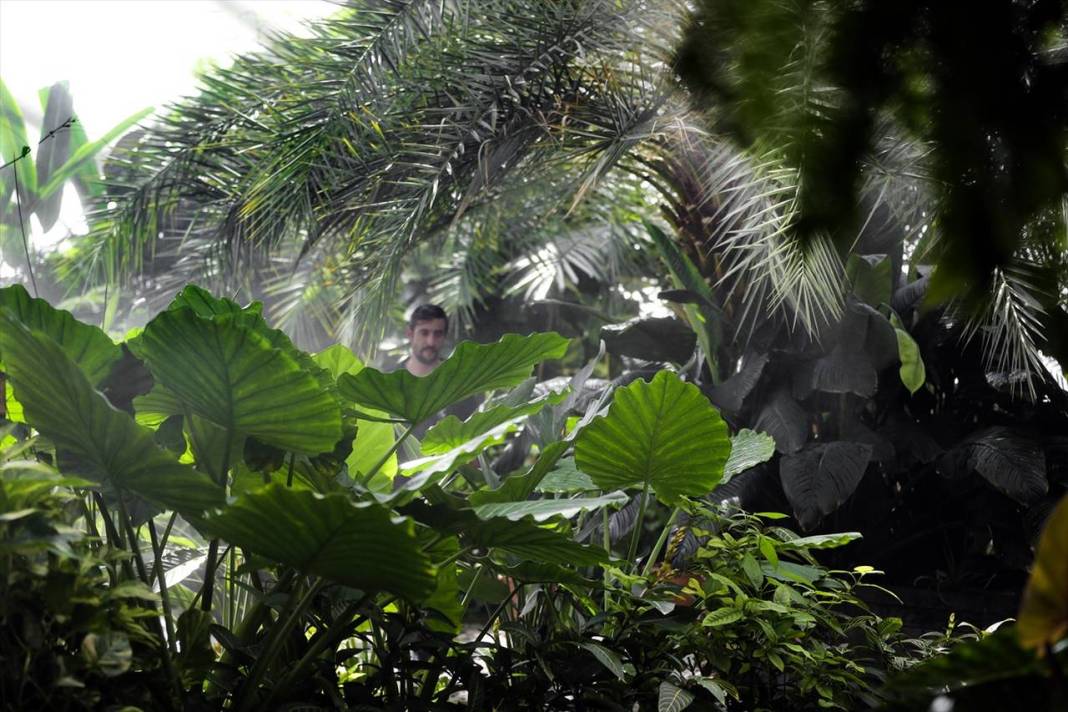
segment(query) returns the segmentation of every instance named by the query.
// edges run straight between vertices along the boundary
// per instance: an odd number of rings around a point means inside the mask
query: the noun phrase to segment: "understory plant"
[[[535,364],[564,355],[569,342],[557,334],[507,335],[493,344],[464,343],[427,378],[370,369],[342,345],[307,355],[265,322],[259,303],[242,306],[190,285],[146,325],[119,343],[16,286],[0,289],[0,360],[4,377],[5,459],[3,501],[5,695],[58,706],[94,703],[151,709],[393,709],[618,708],[638,702],[678,711],[699,699],[726,709],[870,704],[898,624],[867,615],[854,595],[867,571],[832,571],[820,565],[817,550],[850,542],[855,535],[802,538],[743,514],[728,514],[703,500],[721,482],[769,459],[774,439],[746,429],[733,434],[700,389],[669,369],[610,388],[589,388],[592,362],[552,390],[528,378]],[[466,420],[443,417],[417,441],[411,434],[451,403],[482,394],[483,406]]]

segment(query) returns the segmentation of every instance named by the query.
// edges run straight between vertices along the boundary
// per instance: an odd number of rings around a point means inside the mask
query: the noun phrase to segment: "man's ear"
[[[409,340],[413,337],[414,333],[414,331],[411,325],[407,325],[409,326],[406,326],[406,336]]]

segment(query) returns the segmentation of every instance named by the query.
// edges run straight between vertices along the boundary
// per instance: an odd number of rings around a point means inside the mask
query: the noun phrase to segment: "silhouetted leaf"
[[[757,415],[753,429],[766,432],[774,438],[777,451],[785,454],[797,452],[807,442],[808,430],[808,418],[806,413],[786,391],[778,391]]]
[[[1049,489],[1044,453],[1038,444],[1005,428],[996,427],[985,431],[971,446],[968,459],[968,466],[973,469],[997,489],[1022,504],[1031,504],[1041,499]]]
[[[760,380],[770,359],[767,354],[760,354],[751,358],[746,358],[742,369],[720,384],[712,387],[709,397],[713,404],[730,416],[737,417],[743,408],[746,400]]]
[[[806,531],[817,525],[822,518],[835,510],[853,493],[863,476],[868,464],[872,449],[870,445],[846,442],[835,442],[825,445],[817,445],[794,455],[784,456],[780,461],[780,477],[784,491],[794,510],[795,517]]]
[[[661,318],[636,318],[620,324],[606,326],[601,329],[601,336],[604,340],[609,353],[651,361],[683,363],[691,357],[696,343],[696,336],[691,328],[677,319],[669,317]]]

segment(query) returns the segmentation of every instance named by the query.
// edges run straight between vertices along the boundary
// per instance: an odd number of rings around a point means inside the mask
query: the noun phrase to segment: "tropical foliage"
[[[534,396],[528,376],[536,362],[562,356],[568,342],[555,334],[507,337],[492,345],[465,344],[428,379],[364,368],[336,348],[310,357],[262,320],[259,303],[244,307],[189,285],[141,331],[120,344],[15,286],[2,290],[0,357],[12,388],[6,399],[3,537],[5,544],[5,687],[28,703],[75,705],[98,699],[141,707],[253,708],[299,702],[323,706],[444,706],[463,697],[477,707],[527,689],[531,707],[585,708],[593,699],[684,708],[699,698],[723,707],[790,703],[796,710],[877,700],[879,671],[900,667],[898,624],[868,614],[855,594],[870,571],[834,572],[818,564],[817,551],[851,543],[857,534],[804,537],[702,501],[727,473],[737,477],[770,457],[769,438],[747,431],[733,435],[697,387],[670,371],[598,394],[572,419],[594,364],[578,373],[560,396]],[[392,482],[383,469],[413,430],[443,405],[482,391],[500,392],[465,422],[445,419],[426,432],[422,458],[400,464]],[[87,593],[70,602],[83,607],[44,630],[32,629],[66,570]],[[495,472],[486,456],[518,431],[531,431],[536,453],[514,472]],[[394,423],[402,435],[369,441],[373,451],[357,452],[363,427]],[[689,432],[703,432],[703,453],[690,453]],[[592,677],[576,678],[575,654]],[[92,689],[75,703],[70,685]]]

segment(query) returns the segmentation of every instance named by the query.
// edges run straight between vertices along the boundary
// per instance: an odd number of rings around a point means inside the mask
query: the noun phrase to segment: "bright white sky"
[[[226,65],[234,55],[257,50],[263,32],[277,29],[306,35],[302,22],[327,16],[337,10],[337,3],[326,0],[0,0],[0,78],[23,108],[31,145],[39,133],[42,115],[36,91],[57,81],[68,80],[77,114],[90,139],[96,138],[126,117],[146,107],[160,107],[196,89],[194,70],[211,62]],[[72,189],[64,194],[62,217],[50,234],[42,235],[34,218],[34,246],[44,248],[65,236],[68,230],[83,229],[77,196]]]

